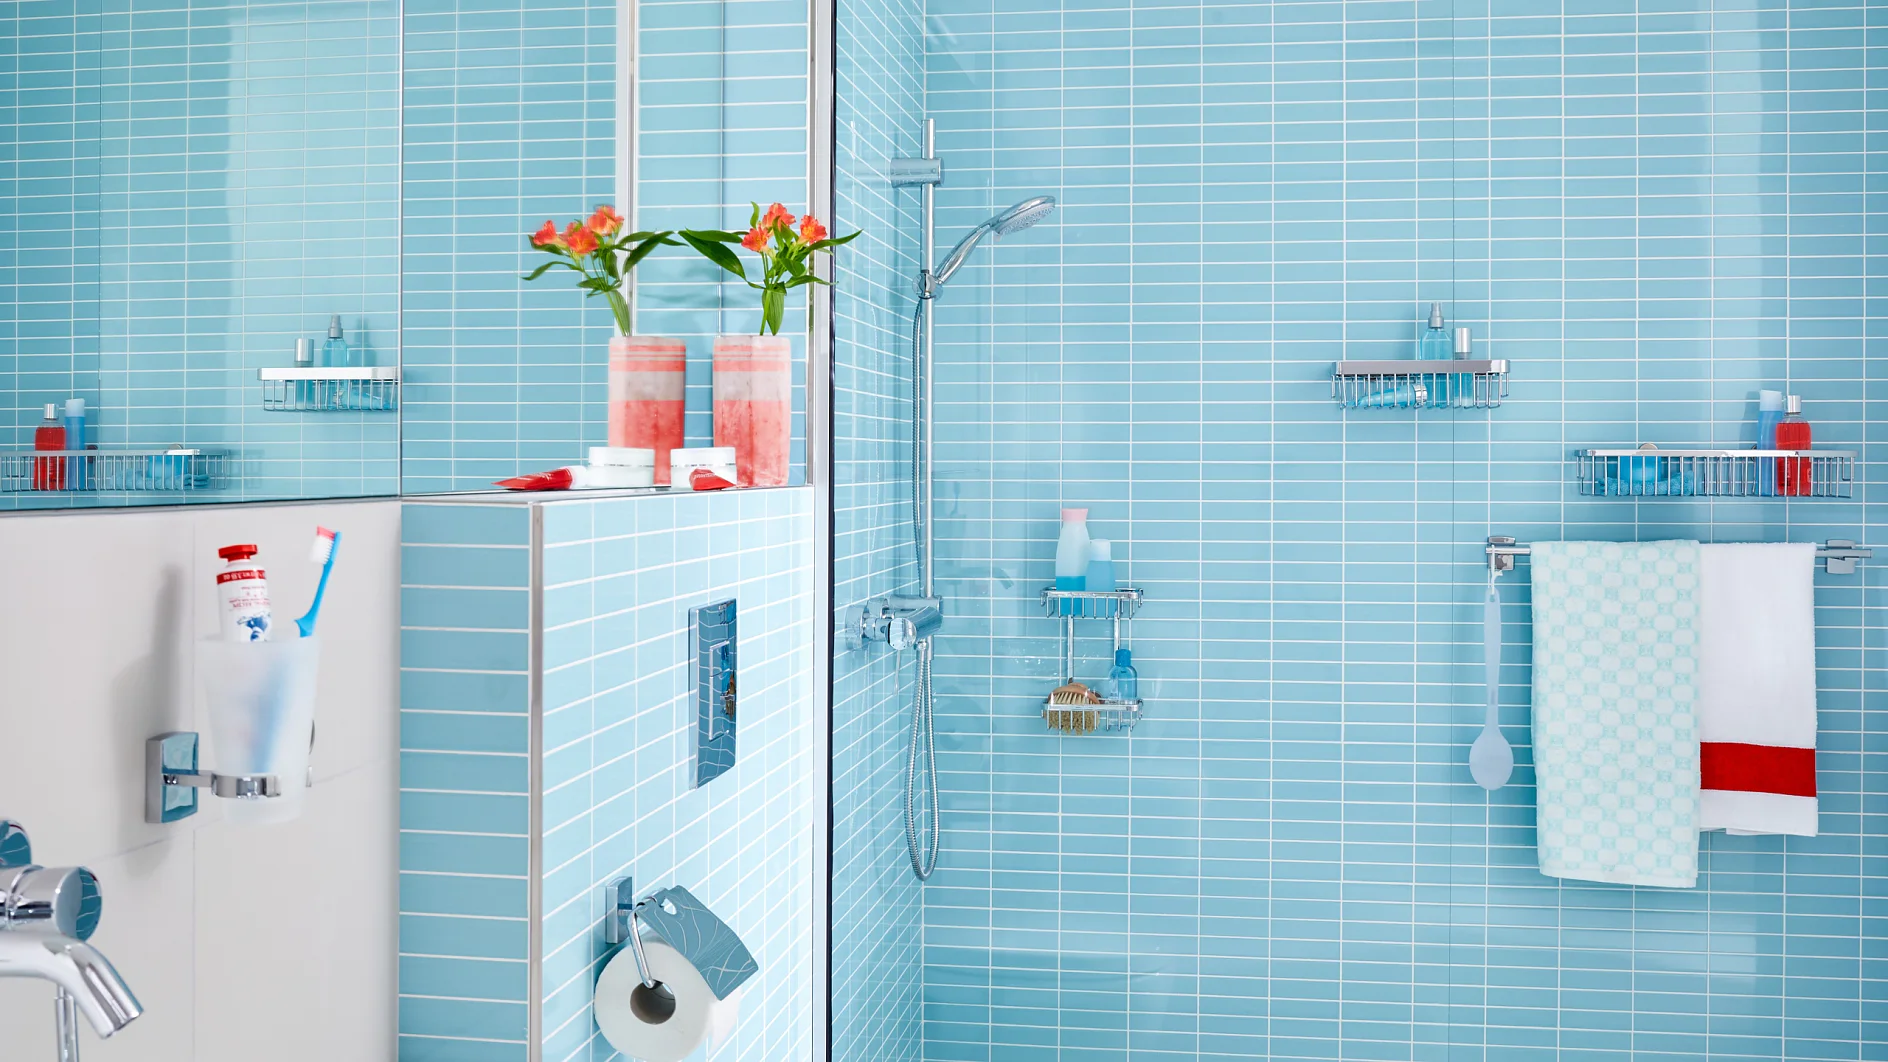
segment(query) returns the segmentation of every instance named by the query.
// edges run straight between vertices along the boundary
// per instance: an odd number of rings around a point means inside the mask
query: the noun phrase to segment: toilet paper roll
[[[594,1010],[598,1025],[610,1045],[622,1054],[647,1062],[679,1062],[701,1045],[713,1029],[718,1044],[731,1028],[738,1012],[739,992],[726,1001],[717,1000],[697,969],[665,942],[644,937],[644,952],[657,989],[643,986],[630,947],[624,946],[607,964],[597,983]]]

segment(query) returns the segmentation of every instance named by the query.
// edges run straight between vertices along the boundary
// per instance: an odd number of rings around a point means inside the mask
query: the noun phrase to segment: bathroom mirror
[[[293,5],[165,0],[89,0],[74,4],[21,4],[0,26],[11,67],[0,82],[8,144],[0,163],[0,234],[7,266],[0,290],[0,396],[12,422],[0,454],[0,509],[30,509],[392,494],[398,490],[400,250],[400,32],[398,4],[373,0],[325,0]],[[306,340],[304,370],[297,379],[297,340]]]

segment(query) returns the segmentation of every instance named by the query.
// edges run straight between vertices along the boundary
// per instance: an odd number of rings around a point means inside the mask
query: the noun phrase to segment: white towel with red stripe
[[[1813,602],[1814,544],[1810,544],[1703,544],[1698,595],[1700,672],[1697,718],[1700,747],[1701,794],[1699,828],[1741,834],[1817,835],[1818,818],[1815,753],[1817,717]]]

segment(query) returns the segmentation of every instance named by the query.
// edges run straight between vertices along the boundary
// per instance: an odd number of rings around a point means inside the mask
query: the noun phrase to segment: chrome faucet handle
[[[7,820],[0,820],[0,868],[25,866],[32,864],[32,854],[30,840],[24,828],[14,822]]]
[[[82,941],[89,939],[96,930],[102,910],[102,900],[96,876],[85,867],[28,867],[0,869],[0,929],[67,937]]]

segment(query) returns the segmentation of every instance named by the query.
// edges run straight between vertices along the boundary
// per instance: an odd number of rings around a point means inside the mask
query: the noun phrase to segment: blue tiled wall
[[[761,968],[747,987],[740,1023],[712,1058],[812,1059],[812,833],[817,826],[809,624],[813,588],[811,493],[805,489],[514,504],[409,503],[404,509],[402,615],[401,1060],[526,1059],[533,921],[541,942],[542,1058],[548,1062],[619,1058],[598,1035],[591,1012],[595,978],[613,951],[602,940],[602,885],[630,873],[641,891],[676,883],[690,888],[741,934]],[[740,602],[741,722],[736,768],[699,791],[687,775],[694,720],[687,673],[687,608],[730,595]],[[531,594],[541,594],[540,742],[534,765],[531,740]],[[541,837],[540,896],[533,910],[529,844]]]
[[[380,0],[252,1],[221,6],[98,0],[77,4],[26,0],[3,17],[10,66],[0,83],[10,149],[0,161],[0,192],[8,218],[1,315],[10,334],[0,364],[11,447],[30,447],[41,404],[86,398],[91,439],[104,448],[188,445],[233,451],[240,460],[228,490],[156,500],[222,500],[391,493],[397,490],[397,417],[386,413],[264,413],[255,370],[292,364],[295,337],[323,337],[329,314],[340,313],[348,336],[385,365],[397,360],[399,102],[398,5]],[[5,495],[8,507],[128,502],[150,495]]]
[[[640,51],[637,147],[637,226],[649,230],[703,228],[746,229],[754,204],[781,202],[797,213],[807,211],[807,6],[805,0],[746,0],[712,3],[695,0],[647,0],[638,5]],[[712,346],[716,333],[754,333],[760,329],[759,294],[684,248],[663,251],[638,271],[637,326],[642,333],[683,338],[689,348],[687,432],[689,445],[712,445]],[[792,339],[795,380],[791,482],[804,482],[804,366],[807,325],[804,292],[791,295],[781,333]],[[750,267],[757,259],[741,252]]]
[[[918,245],[918,194],[888,186],[889,159],[921,154],[923,31],[921,4],[847,0],[837,5],[836,217],[841,228],[865,230],[841,255],[834,297],[834,607],[844,610],[889,593],[918,591],[911,539],[908,467],[911,403],[911,318]],[[902,660],[880,650],[839,654],[833,669],[832,1039],[835,1062],[907,1062],[921,1058],[922,891],[905,858],[902,805],[915,665],[908,652]]]
[[[605,443],[609,311],[554,272],[528,286],[518,278],[542,260],[524,241],[547,217],[564,223],[616,198],[616,1],[487,4],[463,0],[423,0],[406,5],[405,336],[407,387],[403,469],[408,493],[483,488],[497,478],[583,461],[586,446]],[[680,0],[639,4],[640,82],[635,224],[646,229],[745,225],[750,199],[803,205],[806,167],[805,0],[714,3]],[[638,333],[683,337],[689,345],[689,445],[712,444],[711,350],[715,333],[758,330],[758,297],[684,248],[661,249],[638,270],[634,321]],[[797,302],[782,331],[793,336],[803,386],[805,311]],[[803,479],[804,396],[795,392],[795,480]]]
[[[1823,836],[1813,839],[1708,836],[1698,890],[1626,889],[1544,879],[1533,864],[1525,571],[1508,579],[1504,721],[1522,759],[1514,784],[1489,797],[1469,781],[1465,756],[1478,724],[1483,537],[1888,539],[1875,503],[1883,471],[1867,424],[1878,258],[1863,240],[1880,162],[1863,139],[1877,112],[1866,92],[1880,6],[1788,0],[1652,4],[1311,2],[1023,6],[931,0],[926,93],[949,175],[940,199],[940,243],[1025,195],[1057,194],[1056,217],[979,255],[940,300],[940,549],[951,618],[938,663],[946,828],[942,868],[924,891],[924,1057],[936,1060],[1267,1058],[1416,1060],[1874,1058],[1887,1042],[1881,741],[1883,569],[1818,578]],[[1785,385],[1804,396],[1820,441],[1863,452],[1855,501],[1619,501],[1578,498],[1567,457],[1574,447],[1638,442],[1747,444],[1754,390]],[[1082,503],[1149,604],[1130,628],[1148,714],[1131,736],[1051,737],[1037,713],[1058,677],[1054,624],[1033,599],[1050,577],[1057,508]],[[1333,360],[1407,356],[1430,300],[1515,368],[1512,399],[1496,412],[1342,413],[1328,397]],[[886,425],[840,421],[859,475],[905,455]],[[842,897],[902,864],[889,836],[834,885]],[[834,796],[894,815],[895,787],[870,775]],[[1101,674],[1104,630],[1084,634],[1078,673]],[[855,151],[838,182],[879,180]],[[884,294],[870,312],[895,322],[901,300]],[[857,346],[856,367],[890,369]]]

